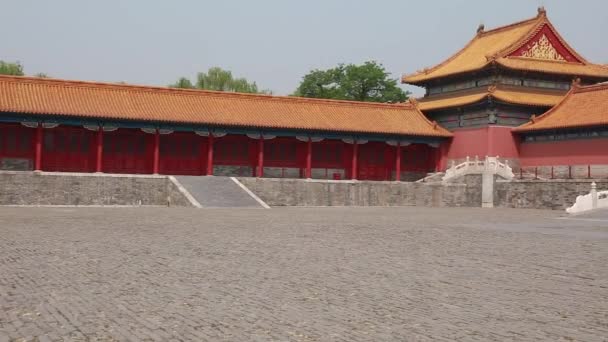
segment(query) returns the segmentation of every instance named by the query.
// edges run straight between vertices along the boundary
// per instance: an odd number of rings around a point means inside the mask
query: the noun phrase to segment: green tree
[[[7,75],[20,76],[24,76],[23,67],[19,62],[12,63],[1,61],[0,62],[0,74]]]
[[[184,77],[181,77],[176,83],[169,85],[170,87],[177,88],[181,88],[190,89],[194,88],[194,87],[191,81],[188,79]]]
[[[40,72],[41,73],[37,73],[33,75],[34,77],[43,78],[49,78],[48,74]]]
[[[396,79],[391,79],[389,74],[381,64],[374,61],[368,61],[361,65],[348,64],[348,65],[341,64],[334,68],[326,70],[314,70],[304,76],[300,84],[293,95],[304,97],[349,100],[357,101],[380,102],[402,102],[408,99],[409,92],[405,92],[399,87]]]
[[[200,89],[231,92],[256,93],[264,93],[268,94],[271,92],[267,90],[259,90],[257,84],[254,82],[250,82],[244,78],[234,78],[231,72],[218,67],[212,67],[206,72],[201,72],[197,74],[196,81],[194,85],[188,78],[182,77],[175,83],[170,85],[170,87],[192,89]]]

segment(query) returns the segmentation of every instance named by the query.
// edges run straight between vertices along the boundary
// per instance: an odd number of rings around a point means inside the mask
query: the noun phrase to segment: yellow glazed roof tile
[[[534,118],[529,122],[522,125],[514,129],[515,132],[524,132],[584,127],[603,126],[608,125],[608,82],[596,85],[583,87],[578,86],[574,86],[561,102],[541,116]]]
[[[425,111],[435,110],[463,106],[473,104],[481,101],[489,97],[501,101],[516,104],[545,107],[550,107],[556,105],[563,97],[565,93],[550,91],[531,91],[528,89],[504,86],[489,86],[491,87],[478,89],[474,91],[466,93],[456,93],[452,95],[446,95],[430,97],[419,99],[419,106],[420,110]]]
[[[433,67],[402,77],[402,82],[412,84],[422,84],[430,80],[463,73],[480,70],[494,63],[513,69],[527,71],[534,71],[558,74],[604,78],[608,78],[608,68],[588,62],[569,46],[558,33],[546,16],[544,9],[539,9],[538,15],[533,18],[487,31],[480,30],[476,36],[461,50],[445,61]],[[565,61],[555,62],[540,59],[510,56],[516,49],[522,46],[544,27],[548,27],[567,52],[580,62],[569,62]]]
[[[414,104],[387,104],[288,97],[153,87],[10,76],[0,76],[0,113],[18,113],[118,120],[130,120],[256,128],[389,134],[444,137],[452,136],[448,131],[429,121]]]

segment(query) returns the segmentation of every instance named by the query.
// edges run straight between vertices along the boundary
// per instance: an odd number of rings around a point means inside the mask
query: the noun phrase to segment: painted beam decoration
[[[537,42],[533,43],[529,50],[523,52],[522,57],[538,59],[542,59],[558,61],[565,61],[565,59],[555,48],[551,43],[547,37],[544,33]]]
[[[508,57],[517,57],[528,58],[538,60],[542,60],[564,62],[581,63],[581,61],[569,50],[565,44],[561,42],[557,34],[553,31],[549,25],[544,25],[533,36],[512,53]]]

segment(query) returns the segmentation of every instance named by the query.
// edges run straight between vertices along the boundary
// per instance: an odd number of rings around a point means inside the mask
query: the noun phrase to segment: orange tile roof
[[[565,93],[558,91],[534,91],[529,89],[505,86],[491,86],[487,88],[479,88],[470,92],[460,92],[452,94],[426,97],[419,99],[419,108],[423,111],[427,111],[469,105],[479,102],[489,97],[501,101],[509,103],[533,106],[547,107],[551,107],[557,104],[563,97]]]
[[[603,83],[595,85],[582,87],[575,85],[560,103],[542,115],[514,129],[515,132],[524,132],[559,129],[608,125],[608,83]]]
[[[412,104],[387,104],[288,97],[140,86],[9,76],[0,76],[0,112],[37,114],[120,120],[129,120],[236,127],[365,133],[371,133],[443,137],[452,136],[448,131],[432,123]]]
[[[427,111],[448,108],[470,105],[481,101],[488,97],[488,93],[485,89],[484,91],[464,94],[461,93],[453,94],[449,96],[427,97],[418,99],[419,103],[418,107],[423,111]]]
[[[542,71],[554,74],[558,74],[582,76],[597,77],[599,76],[608,78],[608,67],[596,64],[583,64],[553,61],[544,61],[524,58],[510,57],[508,58],[501,58],[497,60],[497,63],[509,69],[529,71]]]
[[[422,84],[430,80],[457,74],[480,70],[495,63],[512,69],[528,71],[536,71],[550,73],[603,78],[608,79],[608,68],[588,62],[568,45],[555,29],[548,19],[544,10],[540,8],[538,15],[533,18],[487,31],[480,30],[476,36],[461,50],[445,61],[435,66],[410,75],[405,75],[401,78],[403,83],[416,84]],[[565,48],[582,63],[577,63],[564,61],[558,62],[552,62],[529,58],[519,57],[508,57],[508,55],[524,44],[545,26],[548,26]]]
[[[504,102],[525,105],[545,107],[551,107],[557,104],[564,96],[566,92],[560,91],[556,91],[536,92],[510,88],[506,87],[503,89],[499,87],[491,96],[496,99]]]

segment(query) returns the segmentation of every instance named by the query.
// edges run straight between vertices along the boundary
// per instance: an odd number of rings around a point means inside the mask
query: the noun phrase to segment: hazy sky
[[[493,1],[487,0],[417,1],[395,0],[253,0],[228,1],[212,0],[0,0],[0,30],[2,37],[0,60],[22,62],[28,75],[41,72],[60,78],[156,85],[167,85],[181,76],[193,77],[198,72],[216,65],[230,70],[237,76],[243,76],[278,94],[288,94],[296,88],[301,78],[311,69],[332,67],[339,63],[358,63],[372,59],[382,62],[395,78],[441,61],[458,50],[471,39],[480,23],[489,28],[536,16],[538,5],[546,6],[549,17],[569,43],[589,60],[598,63],[608,63],[608,0],[525,0]]]

